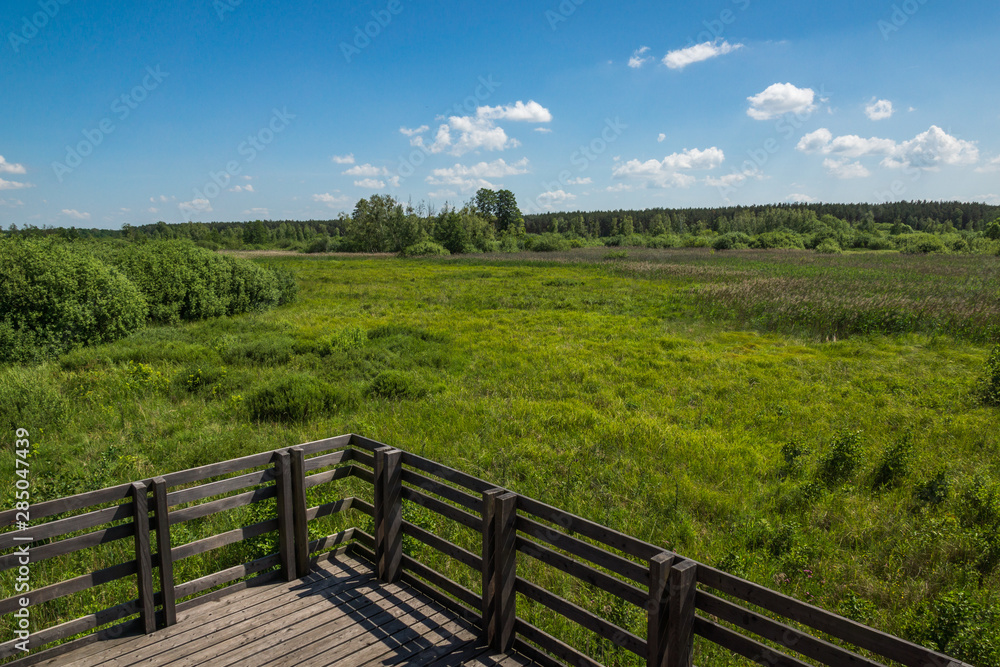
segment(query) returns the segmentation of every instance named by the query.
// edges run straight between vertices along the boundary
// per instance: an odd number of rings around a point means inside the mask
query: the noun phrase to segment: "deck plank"
[[[90,667],[97,664],[109,667],[249,667],[262,666],[291,667],[295,665],[354,667],[369,665],[388,667],[526,667],[535,664],[521,656],[497,654],[483,645],[478,629],[408,583],[384,584],[378,581],[372,564],[360,556],[342,554],[335,558],[314,564],[311,573],[299,580],[248,588],[179,612],[177,624],[148,635],[136,634],[96,642],[33,664],[49,667]]]

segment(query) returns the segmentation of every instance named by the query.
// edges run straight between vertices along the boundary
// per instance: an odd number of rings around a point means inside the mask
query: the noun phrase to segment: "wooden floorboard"
[[[372,564],[360,557],[343,555],[315,564],[310,574],[300,580],[249,588],[178,613],[178,624],[152,633],[99,641],[33,664],[66,667],[89,667],[96,665],[111,667],[251,667],[262,666],[289,667],[304,665],[319,667],[377,665],[384,667],[523,667],[535,664],[519,655],[497,654],[482,645],[479,630],[409,584],[381,584],[374,575]]]

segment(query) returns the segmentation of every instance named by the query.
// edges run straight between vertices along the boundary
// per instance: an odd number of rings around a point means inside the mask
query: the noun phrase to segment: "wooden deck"
[[[371,564],[353,555],[339,555],[336,560],[319,562],[308,576],[296,581],[243,590],[179,614],[177,624],[148,635],[133,635],[99,642],[35,664],[79,667],[106,666],[238,667],[307,665],[311,666],[416,665],[440,667],[457,665],[519,667],[535,664],[519,655],[495,654],[483,645],[479,630],[407,584],[383,584],[377,580]]]

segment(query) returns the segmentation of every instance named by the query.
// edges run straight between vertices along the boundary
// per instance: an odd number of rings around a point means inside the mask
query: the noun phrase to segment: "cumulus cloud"
[[[146,210],[150,213],[154,213],[153,214],[160,212],[158,211],[160,210],[154,207],[151,207]]]
[[[345,195],[339,195],[339,196],[329,193],[323,193],[321,194],[313,194],[312,199],[313,201],[325,204],[331,208],[341,208],[349,201],[349,197]]]
[[[382,189],[386,187],[385,181],[372,178],[366,178],[364,179],[354,181],[354,185],[358,187],[370,189]]]
[[[257,219],[265,219],[270,217],[269,208],[264,208],[257,207],[246,210],[241,214],[253,217]]]
[[[814,203],[818,201],[816,198],[808,195],[799,193],[794,194],[790,194],[784,200],[791,203]]]
[[[827,158],[823,164],[829,174],[839,179],[848,179],[865,178],[870,176],[870,171],[863,165],[859,161],[851,162],[846,158],[839,159]]]
[[[705,182],[706,185],[726,190],[732,188],[738,187],[750,179],[760,180],[764,178],[763,174],[757,168],[733,172],[719,177],[706,177]]]
[[[808,88],[799,88],[790,83],[775,83],[760,93],[747,98],[750,104],[747,114],[757,120],[769,120],[787,113],[810,113],[816,109],[815,98],[815,91]]]
[[[798,142],[797,149],[806,153],[817,153],[835,156],[842,160],[830,160],[833,172],[842,173],[848,159],[877,156],[882,157],[881,166],[892,168],[915,167],[929,170],[936,169],[943,165],[952,166],[972,165],[979,161],[979,151],[975,143],[953,137],[937,126],[931,126],[928,130],[907,141],[898,143],[894,140],[874,137],[865,139],[856,135],[846,135],[834,137],[828,129],[822,128],[806,135]],[[860,173],[860,169],[852,165],[850,173]]]
[[[873,100],[865,109],[865,113],[870,120],[876,121],[890,118],[894,114],[894,110],[892,102],[888,100]]]
[[[617,178],[626,178],[638,180],[659,187],[690,187],[697,179],[687,172],[694,170],[708,170],[716,168],[724,162],[725,157],[723,151],[715,146],[704,150],[694,149],[686,149],[679,153],[674,153],[661,160],[652,159],[647,161],[631,160],[617,165],[613,168],[612,175]]]
[[[74,219],[81,220],[88,220],[91,218],[91,214],[86,212],[81,212],[75,209],[63,209],[61,212],[62,214]]]
[[[21,174],[26,174],[26,168],[21,164],[7,162],[4,156],[0,155],[0,173]]]
[[[660,133],[657,138],[657,143],[662,143],[666,138],[666,137],[665,133]]]
[[[572,185],[586,185],[592,183],[592,177],[579,177],[577,178],[571,178],[566,181],[567,184]]]
[[[12,181],[8,181],[0,178],[0,190],[7,190],[22,189],[26,188],[33,187],[31,184],[20,182]]]
[[[545,208],[549,208],[567,203],[576,199],[576,195],[560,190],[548,191],[540,194],[536,199],[539,205]]]
[[[355,164],[355,158],[353,153],[343,155],[334,155],[331,159],[334,163],[339,164]]]
[[[682,49],[671,51],[664,57],[662,62],[670,69],[682,69],[692,64],[727,54],[742,48],[743,44],[731,44],[727,41],[718,39],[714,41],[709,41]]]
[[[0,206],[15,207],[19,207],[24,205],[23,201],[19,199],[6,199],[0,198]]]
[[[210,201],[207,199],[201,198],[197,198],[187,202],[179,202],[178,206],[181,210],[189,212],[195,212],[195,211],[204,213],[213,211]]]
[[[243,186],[238,185],[232,188],[229,188],[229,191],[238,193],[243,192],[255,192],[254,188],[252,184],[248,184]]]
[[[550,111],[535,101],[529,100],[528,104],[518,101],[513,105],[491,107],[485,106],[477,108],[477,117],[492,120],[505,120],[538,123],[547,123],[552,121],[552,115]]]
[[[469,166],[457,164],[449,168],[434,169],[431,175],[426,178],[426,182],[431,185],[458,187],[463,193],[484,188],[492,189],[497,186],[486,179],[517,175],[528,173],[529,162],[526,157],[516,162],[509,164],[501,158],[491,162],[482,162]]]
[[[402,132],[411,137],[410,144],[432,153],[446,152],[456,156],[460,156],[470,152],[483,150],[492,151],[501,151],[519,146],[520,142],[508,136],[505,130],[495,123],[500,120],[516,122],[543,123],[551,122],[552,116],[550,111],[535,101],[530,100],[526,103],[521,101],[505,106],[480,106],[474,115],[466,116],[451,116],[438,126],[432,141],[428,142],[422,135],[426,130],[422,127]]]
[[[534,128],[534,131],[540,133],[551,133],[552,129],[550,128],[542,127],[541,127]]]
[[[651,49],[647,46],[643,46],[634,51],[628,62],[628,66],[631,68],[641,68],[646,63],[653,59],[652,58],[643,56]]]
[[[1000,171],[1000,156],[994,158],[982,166],[977,168],[976,171],[980,173],[989,173],[993,172]]]
[[[418,128],[412,128],[400,127],[399,132],[405,136],[412,137],[421,134],[428,131],[430,129],[427,124],[419,126]]]
[[[388,171],[383,167],[378,167],[371,164],[367,163],[362,165],[357,165],[346,170],[342,174],[346,175],[364,177],[375,177],[388,175]]]

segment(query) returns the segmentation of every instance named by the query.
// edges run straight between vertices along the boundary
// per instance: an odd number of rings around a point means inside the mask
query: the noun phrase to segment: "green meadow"
[[[300,287],[297,301],[267,311],[145,328],[116,342],[79,348],[37,365],[0,367],[3,428],[32,431],[34,502],[352,431],[433,459],[759,583],[984,667],[1000,664],[1000,411],[987,399],[990,351],[1000,337],[1000,257],[871,253],[824,255],[802,251],[584,248],[566,252],[414,259],[326,255],[267,255],[254,261],[291,272]],[[628,658],[579,634],[570,640],[611,664],[631,664]],[[697,665],[743,664],[698,645]],[[604,609],[613,621],[643,629],[639,611]],[[584,605],[601,605],[591,592],[567,589],[563,593]],[[460,543],[474,537],[430,523]],[[475,573],[456,571],[454,577],[476,588]],[[0,468],[13,471],[13,455],[0,453]]]

